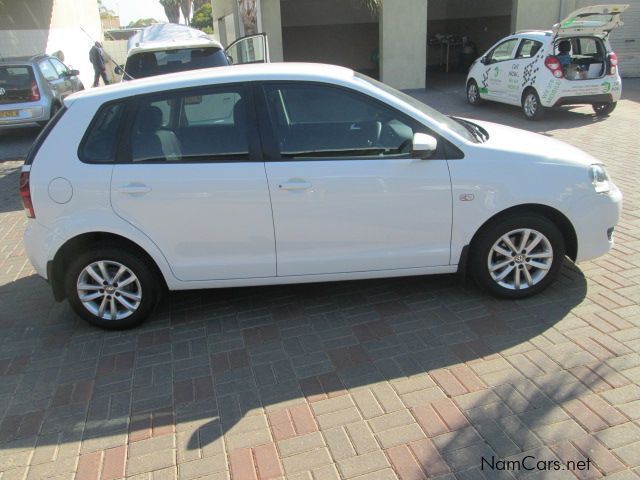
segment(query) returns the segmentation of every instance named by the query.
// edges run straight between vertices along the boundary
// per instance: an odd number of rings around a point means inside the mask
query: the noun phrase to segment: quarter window
[[[335,87],[315,84],[265,85],[265,91],[272,121],[280,147],[282,158],[329,157],[347,158],[352,157],[383,157],[406,156],[411,152],[413,135],[417,123],[394,110],[359,94]]]
[[[242,87],[227,87],[211,90],[169,94],[140,101],[132,126],[131,151],[133,162],[177,162],[248,159],[249,153],[247,134],[246,102]]]
[[[530,58],[535,56],[538,52],[542,46],[542,43],[537,41],[527,39],[523,39],[519,46],[518,51],[515,57],[519,59],[524,58]]]
[[[114,162],[116,141],[118,129],[124,112],[124,103],[118,103],[105,106],[99,112],[91,124],[90,129],[86,135],[81,152],[81,157],[83,161],[91,163],[107,163]]]
[[[515,47],[519,39],[515,38],[516,39],[511,39],[504,42],[499,45],[490,53],[489,58],[490,62],[493,63],[508,60],[512,58],[512,54]]]

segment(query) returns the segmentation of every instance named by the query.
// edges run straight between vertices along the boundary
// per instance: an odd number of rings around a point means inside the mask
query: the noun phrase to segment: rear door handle
[[[118,187],[116,189],[117,192],[132,195],[142,195],[147,193],[151,191],[151,188],[146,185],[139,183],[133,183]]]
[[[301,180],[291,180],[289,181],[278,185],[278,188],[282,190],[306,190],[311,188],[312,184],[308,182]]]

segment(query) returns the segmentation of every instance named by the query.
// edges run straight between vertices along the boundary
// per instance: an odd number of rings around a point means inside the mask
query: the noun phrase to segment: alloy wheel
[[[538,103],[535,94],[530,93],[525,97],[524,108],[525,113],[529,117],[534,117],[538,109]]]
[[[487,264],[491,278],[501,286],[510,290],[524,290],[537,284],[545,278],[552,266],[554,255],[550,240],[539,231],[528,228],[520,228],[509,232],[501,236],[493,245],[489,252]]]

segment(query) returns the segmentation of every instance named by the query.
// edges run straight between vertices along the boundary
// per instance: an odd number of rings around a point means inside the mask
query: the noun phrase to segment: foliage
[[[213,25],[212,8],[211,3],[204,3],[200,8],[195,11],[191,20],[191,26],[195,28],[199,29],[207,33],[213,33]]]
[[[145,27],[153,24],[160,23],[159,21],[153,18],[149,17],[150,18],[141,18],[135,21],[130,22],[127,26],[129,28],[141,27]]]
[[[102,19],[106,19],[113,18],[117,16],[115,12],[107,7],[102,3],[102,0],[97,0],[98,7],[101,20]]]

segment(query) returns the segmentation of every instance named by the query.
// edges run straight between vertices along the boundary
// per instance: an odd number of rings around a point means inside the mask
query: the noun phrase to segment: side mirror
[[[114,69],[114,73],[117,75],[123,75],[124,71],[123,66],[121,65],[116,65],[116,67]]]
[[[485,65],[489,64],[488,63],[487,57],[486,56],[482,56],[484,57],[481,57],[480,62]]]
[[[437,148],[437,140],[432,136],[427,134],[421,133],[415,133],[413,137],[412,156],[415,158],[423,159],[427,159],[431,157]]]
[[[74,70],[70,70],[68,73],[69,76],[78,76],[80,72],[76,69],[72,69]]]

